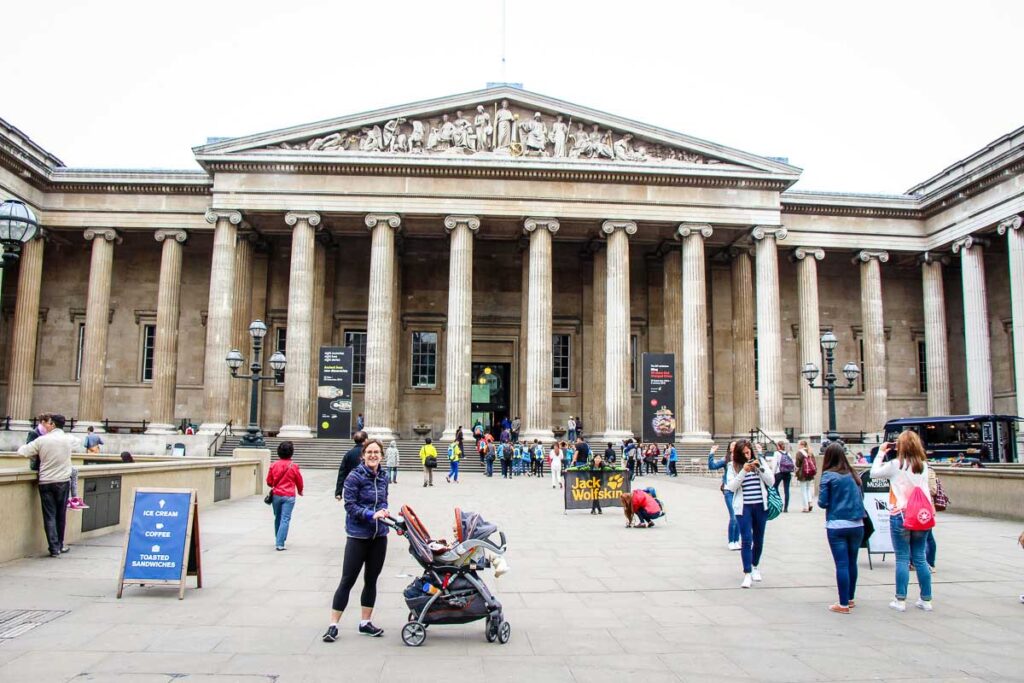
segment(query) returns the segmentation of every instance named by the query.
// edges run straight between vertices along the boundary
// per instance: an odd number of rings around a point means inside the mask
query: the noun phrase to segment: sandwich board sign
[[[197,494],[195,489],[136,488],[133,492],[133,500],[129,527],[126,533],[117,596],[121,599],[124,585],[166,585],[179,587],[178,598],[183,600],[187,576],[196,576],[198,589],[202,587],[201,562]]]
[[[878,479],[870,477],[870,471],[866,470],[861,474],[862,487],[864,494],[864,506],[874,530],[867,540],[867,546],[869,565],[873,569],[871,561],[871,554],[882,554],[884,560],[886,554],[894,553],[889,526],[890,482],[886,479]]]

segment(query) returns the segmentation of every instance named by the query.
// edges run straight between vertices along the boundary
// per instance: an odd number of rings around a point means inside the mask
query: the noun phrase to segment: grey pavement
[[[893,591],[893,557],[871,569],[862,554],[857,608],[848,617],[825,610],[837,598],[821,513],[789,512],[768,525],[762,584],[742,591],[739,553],[725,549],[725,508],[714,479],[645,477],[640,484],[655,485],[670,514],[652,530],[627,529],[617,507],[595,517],[582,510],[563,514],[560,495],[545,478],[485,479],[479,474],[424,490],[418,474],[403,472],[391,493],[392,509],[409,503],[436,536],[449,536],[453,506],[480,511],[508,535],[511,574],[489,581],[503,604],[513,635],[507,646],[485,642],[482,622],[461,626],[432,626],[422,648],[405,647],[398,635],[407,615],[401,592],[418,570],[403,539],[392,536],[373,621],[387,631],[382,639],[370,639],[356,634],[359,585],[342,621],[340,641],[327,645],[320,640],[340,573],[344,534],[344,510],[333,498],[334,472],[306,472],[307,492],[297,503],[287,552],[274,551],[271,512],[259,497],[222,503],[202,511],[204,588],[189,588],[182,602],[170,588],[128,586],[121,601],[114,598],[123,534],[112,534],[83,542],[61,559],[35,558],[0,565],[0,610],[59,610],[68,612],[19,636],[0,641],[0,681],[397,681],[478,680],[482,681],[723,680],[1024,680],[1022,577],[1024,554],[1016,545],[1019,524],[947,514],[939,516],[935,611],[898,614],[886,608]]]

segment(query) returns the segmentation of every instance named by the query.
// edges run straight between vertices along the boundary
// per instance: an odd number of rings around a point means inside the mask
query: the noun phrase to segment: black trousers
[[[41,503],[44,527],[50,554],[59,554],[64,545],[67,504],[69,497],[70,481],[42,484],[38,485]]]
[[[360,599],[361,607],[374,608],[377,593],[376,582],[383,568],[386,555],[388,539],[386,535],[371,539],[362,539],[349,537],[345,546],[342,577],[333,599],[332,609],[336,611],[344,611],[348,604],[350,592],[358,579],[359,573],[365,568],[363,575],[364,583]]]
[[[785,473],[776,473],[775,478],[775,482],[773,488],[778,492],[781,484],[783,488],[784,507],[784,511],[788,511],[788,506],[790,499],[790,485],[792,474],[790,471]]]

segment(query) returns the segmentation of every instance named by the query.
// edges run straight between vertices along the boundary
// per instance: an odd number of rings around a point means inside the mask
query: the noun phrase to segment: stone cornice
[[[607,220],[602,223],[601,229],[604,234],[610,235],[617,230],[621,230],[627,235],[635,235],[638,229],[636,222],[625,220]]]
[[[308,223],[310,226],[315,228],[321,224],[321,217],[319,213],[310,211],[292,211],[285,214],[285,224],[291,227],[295,226],[301,221]]]
[[[692,235],[699,236],[704,239],[710,238],[713,233],[713,227],[709,224],[683,223],[677,227],[675,235],[676,239],[684,239]]]
[[[373,213],[365,215],[364,223],[369,230],[374,229],[380,223],[397,231],[401,229],[401,218],[396,214],[390,214]]]
[[[98,237],[108,242],[114,242],[117,244],[121,244],[123,240],[116,230],[109,228],[89,228],[84,231],[83,236],[86,241],[91,241]]]
[[[855,263],[866,263],[874,259],[882,263],[888,262],[890,257],[888,251],[878,250],[861,250],[853,257],[852,262]]]
[[[951,246],[951,249],[954,254],[958,254],[962,250],[967,251],[974,247],[985,247],[989,245],[989,240],[975,235],[969,235],[954,241]]]
[[[793,250],[792,255],[793,260],[798,261],[804,260],[805,258],[810,257],[818,261],[822,261],[825,257],[825,253],[824,249],[812,247],[801,246]]]
[[[178,243],[184,244],[187,241],[188,235],[186,231],[182,230],[161,229],[156,231],[154,237],[157,242],[163,242],[168,239],[170,239]]]
[[[560,228],[560,223],[557,219],[551,218],[541,218],[531,217],[524,220],[524,233],[532,233],[539,228],[546,229],[553,235],[557,233]]]
[[[449,215],[444,218],[444,228],[447,234],[460,225],[465,225],[471,232],[477,232],[480,227],[480,220],[478,216],[464,215]]]

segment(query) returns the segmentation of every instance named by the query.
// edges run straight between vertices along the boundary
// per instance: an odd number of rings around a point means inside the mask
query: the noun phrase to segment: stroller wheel
[[[485,635],[487,642],[492,643],[498,638],[499,632],[499,628],[498,623],[492,620],[488,620],[485,630]]]
[[[505,644],[509,642],[511,634],[511,629],[510,625],[507,621],[503,621],[501,625],[498,630],[498,640],[500,644]]]
[[[401,635],[403,641],[407,646],[416,647],[422,645],[426,637],[426,630],[421,624],[414,622],[409,622],[403,627]]]

